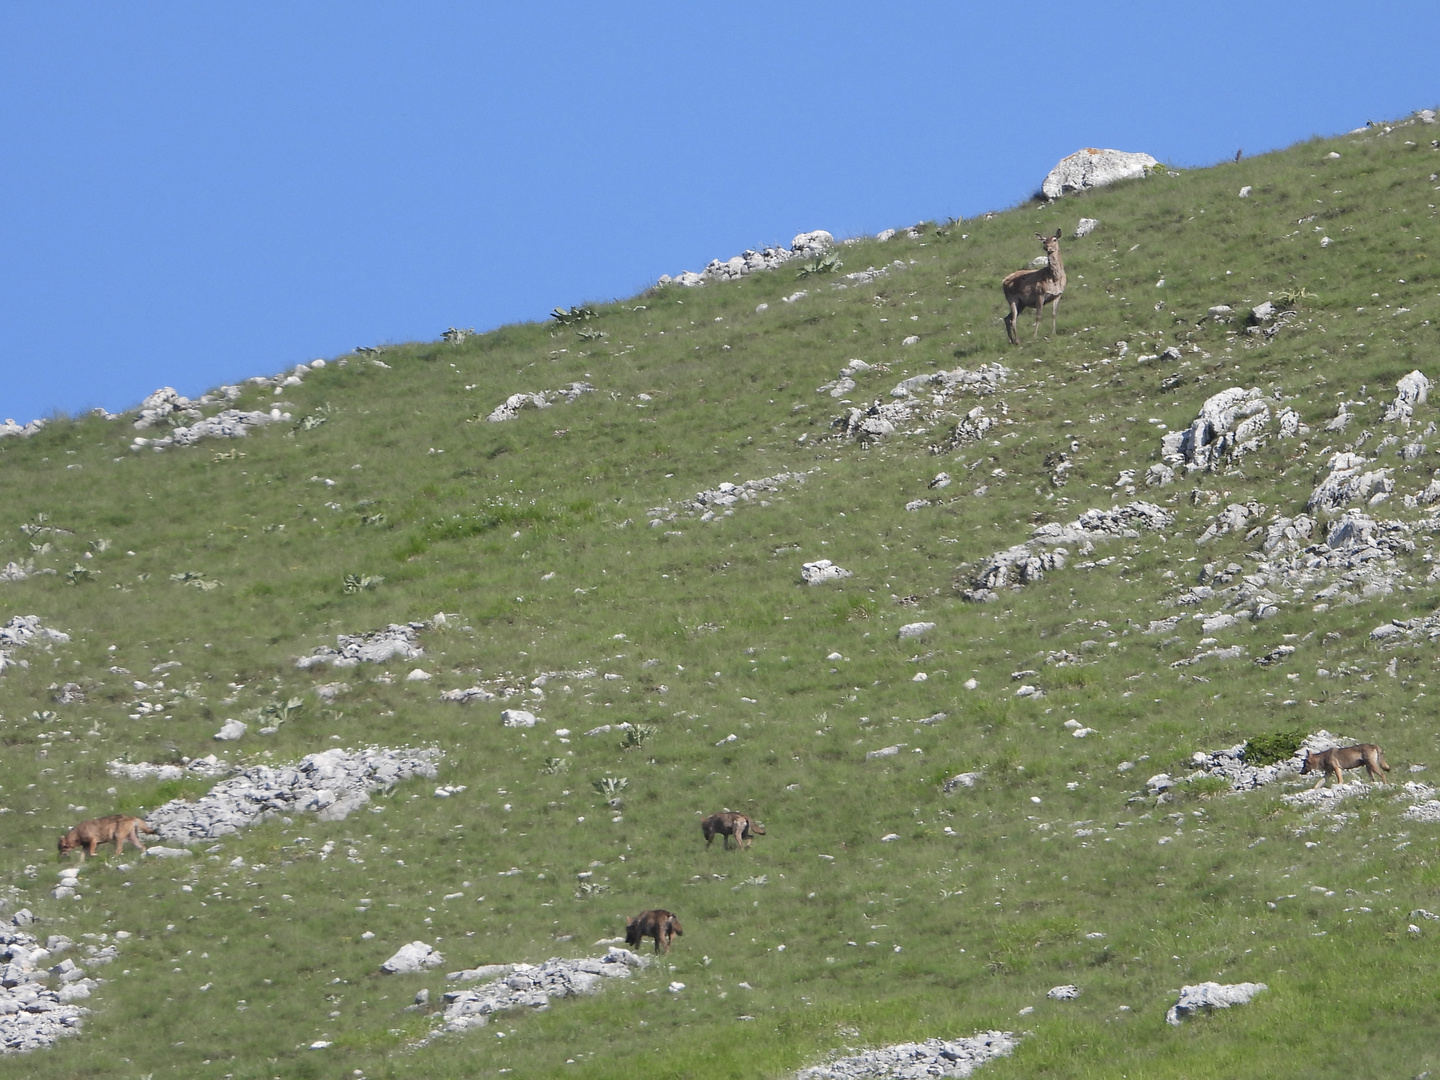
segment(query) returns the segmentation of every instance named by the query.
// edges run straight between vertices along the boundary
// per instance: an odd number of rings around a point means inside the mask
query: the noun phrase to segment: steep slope
[[[1023,1031],[983,1076],[1294,1074],[1411,1075],[1433,1066],[1435,873],[1424,764],[1437,767],[1427,691],[1433,657],[1436,415],[1420,390],[1437,377],[1436,128],[1413,120],[1243,161],[842,245],[824,258],[565,312],[550,323],[362,353],[211,396],[197,415],[83,417],[0,443],[0,623],[17,615],[0,683],[3,912],[33,911],[30,936],[74,941],[33,966],[112,948],[80,1035],[6,1064],[22,1075],[369,1076],[783,1076],[853,1047]],[[374,746],[440,749],[437,779],[386,785],[339,821],[290,811],[170,858],[99,856],[55,899],[54,838],[84,816],[143,812],[209,791],[215,769],[113,770],[107,762],[288,766],[322,750]],[[439,1036],[447,971],[603,955],[629,915],[672,909],[685,931],[662,961],[585,995]],[[1311,780],[1255,783],[1233,757],[1194,759],[1253,739],[1282,757],[1320,730],[1384,747],[1392,784],[1298,798]],[[1006,345],[998,282],[1059,228],[1068,279],[1057,335]],[[1249,1004],[1167,1025],[1183,984],[1266,983]],[[699,819],[728,806],[768,827],[746,851],[704,847]],[[136,445],[227,409],[255,417],[244,437]],[[380,963],[416,939],[445,957],[413,974],[381,974]],[[247,725],[238,742],[213,739],[230,719]]]

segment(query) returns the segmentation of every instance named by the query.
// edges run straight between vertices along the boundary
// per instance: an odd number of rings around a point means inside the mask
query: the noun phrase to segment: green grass
[[[16,1076],[328,1076],[780,1077],[839,1048],[1003,1028],[1033,1033],[985,1077],[1397,1076],[1435,1068],[1434,932],[1407,933],[1412,908],[1440,906],[1432,834],[1380,794],[1347,804],[1343,826],[1285,806],[1272,789],[1234,797],[1195,782],[1164,804],[1137,795],[1155,772],[1184,773],[1191,752],[1319,726],[1383,745],[1398,782],[1410,763],[1438,761],[1426,685],[1437,661],[1420,645],[1381,653],[1368,629],[1440,606],[1420,543],[1405,589],[1317,613],[1306,598],[1219,636],[1259,657],[1293,634],[1298,652],[1269,668],[1238,660],[1172,670],[1203,637],[1197,622],[1156,637],[1137,633],[1207,562],[1247,564],[1244,536],[1193,541],[1227,503],[1254,499],[1289,515],[1303,507],[1324,456],[1372,429],[1401,374],[1436,370],[1435,152],[1414,128],[1306,143],[1273,155],[1139,182],[844,250],[842,276],[780,272],[600,305],[582,328],[526,323],[465,340],[387,349],[384,370],[353,354],[278,395],[248,386],[239,408],[286,403],[297,421],[232,442],[133,454],[129,423],[82,418],[0,446],[0,563],[28,558],[58,572],[0,586],[1,615],[37,613],[72,643],[21,650],[0,679],[0,873],[49,934],[128,932],[81,1037],[5,1065]],[[149,807],[205,788],[110,778],[105,760],[164,760],[222,752],[252,763],[371,743],[441,745],[450,799],[411,782],[345,822],[272,821],[186,862],[93,860],[77,901],[51,901],[55,836],[79,817]],[[1307,445],[1275,440],[1233,470],[1137,491],[1178,515],[1172,532],[1096,546],[1106,566],[1070,566],[986,606],[960,599],[979,559],[1117,497],[1116,474],[1158,460],[1159,430],[1187,426],[1206,397],[1232,384],[1278,390],[1314,430]],[[596,953],[636,910],[674,909],[686,931],[664,964],[602,994],[417,1047],[431,1019],[402,1008],[460,966]],[[910,374],[1002,361],[1015,373],[986,409],[1013,422],[951,455],[930,455],[955,418],[865,449],[824,439],[842,405],[813,391],[853,357],[875,364],[849,398],[868,403]],[[1036,254],[1035,232],[1071,231],[1081,215],[1102,221],[1092,236],[1062,243],[1069,279],[1058,336],[1006,346],[998,279]],[[445,612],[460,616],[422,635],[430,683],[405,682],[411,664],[299,672],[293,660],[335,637]],[[647,526],[647,511],[716,484],[809,469],[807,481],[714,521]],[[498,704],[444,705],[439,690],[588,666],[595,679],[556,678],[521,699],[547,722],[527,732],[501,728]],[[1181,984],[1206,980],[1267,982],[1252,1004],[1172,1029],[1162,1019]],[[1267,343],[1204,314],[1304,289],[1298,320]],[[697,821],[723,806],[753,811],[770,830],[745,854],[703,848]],[[599,392],[498,425],[475,422],[510,394],[581,380]],[[382,977],[379,962],[414,938],[435,942],[448,962],[427,976]],[[1396,469],[1391,513],[1430,480],[1429,455]],[[855,575],[825,588],[800,584],[800,563],[830,557]],[[908,267],[865,287],[831,288],[845,273],[901,259]],[[622,720],[655,728],[641,746],[580,732]],[[1344,437],[1322,432],[1340,400],[1369,401]],[[606,775],[628,779],[619,823],[592,784]],[[267,707],[305,699],[274,736],[257,735]],[[1046,697],[1017,701],[1010,675],[1030,668]],[[229,716],[252,728],[225,751],[210,738]],[[55,705],[52,685],[81,682],[86,704]],[[982,770],[977,787],[941,795],[943,778]],[[132,686],[172,659],[164,693]],[[1045,458],[1063,450],[1075,466],[1059,487]],[[900,625],[935,621],[928,638],[897,641]],[[312,687],[335,680],[352,686],[327,706]],[[189,571],[223,584],[206,592],[170,578]],[[1073,981],[1081,998],[1051,1003],[1044,991]],[[1064,648],[1084,662],[1056,668],[1044,655]],[[1135,361],[1173,344],[1181,362]],[[900,755],[866,762],[866,751],[900,743]],[[577,896],[583,870],[607,891]],[[346,575],[385,580],[347,593]],[[166,708],[133,720],[139,698]],[[1097,732],[1072,739],[1071,717]]]

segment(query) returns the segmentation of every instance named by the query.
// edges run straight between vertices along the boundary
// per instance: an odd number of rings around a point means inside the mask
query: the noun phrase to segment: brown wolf
[[[626,919],[626,945],[636,948],[641,946],[646,936],[655,938],[655,950],[658,954],[662,948],[668,953],[673,937],[684,935],[682,927],[677,917],[671,912],[661,909],[646,910],[637,916]]]
[[[1333,775],[1337,784],[1345,783],[1342,770],[1357,768],[1363,764],[1372,780],[1383,783],[1382,769],[1387,773],[1390,769],[1381,749],[1376,744],[1359,744],[1354,746],[1333,748],[1320,752],[1308,753],[1300,771],[1302,775],[1317,771],[1321,777],[1313,787],[1318,788],[1324,784],[1329,775]]]
[[[58,842],[59,855],[63,858],[78,847],[86,857],[95,855],[99,844],[115,841],[117,855],[122,852],[124,843],[128,840],[135,848],[144,853],[146,849],[139,837],[140,832],[154,834],[158,831],[151,827],[140,817],[116,814],[85,821],[70,829]]]
[[[722,835],[722,845],[728,849],[732,836],[738,847],[751,846],[754,835],[764,835],[766,831],[763,825],[743,814],[730,811],[726,811],[709,816],[701,824],[708,848],[711,844],[716,833]]]

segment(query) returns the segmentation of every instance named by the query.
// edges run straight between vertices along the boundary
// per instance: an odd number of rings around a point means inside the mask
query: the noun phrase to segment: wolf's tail
[[[1382,770],[1386,772],[1390,772],[1390,767],[1386,761],[1382,750],[1377,756],[1379,764]]]

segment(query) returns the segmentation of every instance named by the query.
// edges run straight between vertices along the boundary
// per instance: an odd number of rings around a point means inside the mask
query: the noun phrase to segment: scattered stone
[[[427,943],[417,940],[404,946],[380,965],[382,971],[391,974],[416,974],[443,964],[443,956]]]
[[[1080,991],[1077,985],[1070,984],[1052,987],[1047,993],[1047,997],[1052,1000],[1060,1001],[1073,1000],[1079,997]]]
[[[1034,530],[1031,540],[991,556],[973,577],[971,589],[961,592],[965,598],[974,602],[990,602],[998,598],[997,590],[1006,587],[1017,588],[1042,579],[1046,572],[1062,568],[1069,554],[1067,547],[1046,548],[1053,544],[1086,544],[1116,538],[1138,538],[1140,528],[1162,531],[1174,523],[1174,515],[1152,503],[1139,501],[1111,509],[1090,509],[1072,522],[1043,524]]]
[[[468,982],[491,979],[510,974],[515,968],[515,964],[492,964],[448,973],[446,977],[447,981],[458,982]]]
[[[486,416],[485,421],[495,423],[512,420],[524,409],[528,407],[539,409],[548,408],[557,401],[571,403],[584,394],[595,392],[595,387],[589,383],[573,382],[559,389],[528,393],[524,392],[513,394]]]
[[[1245,185],[1239,190],[1238,195],[1239,198],[1249,198],[1253,190],[1251,185]]]
[[[519,709],[504,709],[500,715],[502,726],[513,728],[533,728],[537,722],[537,718],[534,713]]]
[[[1213,982],[1205,982],[1200,984],[1183,986],[1177,1003],[1167,1012],[1166,1021],[1174,1026],[1180,1024],[1181,1020],[1201,1010],[1207,1011],[1247,1003],[1257,994],[1268,989],[1265,983],[1253,983],[1221,984]]]
[[[447,991],[444,995],[443,1028],[434,1033],[457,1032],[486,1025],[491,1014],[522,1008],[545,1008],[551,999],[586,995],[597,992],[608,978],[628,978],[633,968],[645,968],[651,960],[627,949],[611,946],[604,957],[571,959],[553,958],[537,965],[525,964],[507,965],[505,974],[478,988]]]
[[[177,798],[149,812],[145,817],[163,839],[183,843],[215,839],[279,815],[302,812],[314,812],[323,820],[340,820],[369,801],[369,792],[389,788],[401,781],[416,776],[435,778],[440,751],[433,749],[399,749],[369,748],[352,752],[336,748],[304,757],[296,766],[252,766],[221,782],[195,802]]]
[[[159,438],[135,437],[130,446],[132,452],[147,448],[157,451],[162,451],[172,446],[186,446],[195,444],[204,438],[244,438],[251,428],[261,427],[272,423],[291,421],[292,415],[277,408],[267,411],[245,411],[228,409],[208,418],[199,419],[192,425],[175,427],[169,435]],[[142,427],[141,421],[136,421],[136,427]]]
[[[812,258],[822,254],[834,246],[834,237],[823,229],[796,235],[790,248],[768,247],[758,251],[748,249],[740,255],[724,261],[713,259],[700,274],[687,271],[675,276],[661,275],[659,285],[676,284],[686,287],[698,287],[712,281],[719,282],[735,280],[757,271],[774,269],[796,258]]]
[[[1055,200],[1072,191],[1084,191],[1108,185],[1122,180],[1142,178],[1159,165],[1158,161],[1148,154],[1126,152],[1110,149],[1085,148],[1061,160],[1044,179],[1041,190],[1046,198]]]
[[[906,744],[896,744],[872,751],[867,752],[864,759],[868,761],[897,756]]]
[[[1080,239],[1089,235],[1097,228],[1100,222],[1096,219],[1082,217],[1079,221],[1073,235],[1073,239]]]
[[[451,690],[442,692],[439,697],[443,701],[462,704],[467,704],[477,701],[485,702],[493,700],[497,696],[479,685],[468,688]]]
[[[67,643],[71,640],[68,634],[45,627],[37,615],[17,615],[8,620],[0,629],[0,672],[18,662],[11,659],[14,650],[32,645],[51,643]],[[18,661],[23,666],[26,661]]]
[[[827,558],[802,564],[801,572],[802,580],[809,585],[817,585],[854,576],[851,571],[837,565]]]
[[[904,625],[898,630],[898,637],[902,639],[922,637],[935,629],[937,625],[932,622],[917,622]]]
[[[393,659],[411,660],[424,655],[417,642],[417,632],[429,628],[429,622],[412,622],[407,624],[390,624],[384,629],[357,635],[337,635],[337,648],[322,646],[315,649],[311,655],[297,659],[296,666],[302,669],[308,669],[317,665],[329,664],[335,667],[350,667],[363,663],[385,663]]]
[[[926,1077],[964,1078],[970,1076],[975,1069],[996,1058],[1010,1054],[1018,1044],[1020,1038],[1011,1032],[992,1030],[967,1038],[945,1040],[934,1038],[921,1043],[902,1043],[863,1052],[853,1056],[837,1058],[824,1064],[801,1069],[795,1075],[795,1080],[913,1080]]]
[[[942,784],[942,793],[949,794],[961,787],[972,788],[982,776],[980,772],[964,772],[948,779]]]
[[[212,737],[218,741],[235,741],[243,737],[247,729],[247,725],[240,721],[233,719],[227,719],[220,730]]]

